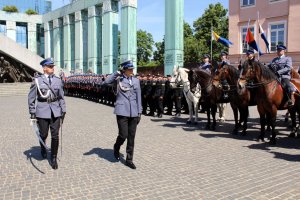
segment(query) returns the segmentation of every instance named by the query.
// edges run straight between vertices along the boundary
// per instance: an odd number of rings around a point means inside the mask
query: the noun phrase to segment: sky
[[[137,28],[148,32],[152,34],[155,42],[159,42],[162,41],[164,34],[164,27],[165,15],[164,17],[165,8],[164,4],[165,0],[138,0],[137,24]],[[201,17],[205,10],[209,4],[214,4],[220,2],[224,7],[228,9],[229,4],[229,0],[184,0],[184,20],[189,23],[192,27],[194,21]],[[53,10],[68,4],[71,1],[67,0],[52,0],[52,8]]]

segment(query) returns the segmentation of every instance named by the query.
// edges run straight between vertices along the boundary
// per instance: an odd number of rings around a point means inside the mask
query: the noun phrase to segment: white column
[[[71,30],[70,21],[70,17],[71,16],[67,15],[63,17],[63,24],[64,44],[64,59],[63,57],[64,63],[63,67],[65,72],[66,73],[68,74],[71,70],[71,50],[72,46],[71,39]]]
[[[53,50],[54,52],[53,59],[56,66],[56,68],[61,68],[61,44],[60,29],[60,23],[59,19],[54,19],[53,22]]]
[[[82,15],[81,11],[77,11],[76,13],[75,11],[75,71],[78,72],[83,72],[83,40]]]
[[[44,41],[45,51],[44,55],[45,53],[45,58],[47,58],[51,57],[51,43],[50,30],[50,26],[49,22],[45,22],[44,25]]]
[[[7,36],[6,34],[6,36],[10,38],[15,41],[16,41],[16,22],[12,21],[6,21]]]

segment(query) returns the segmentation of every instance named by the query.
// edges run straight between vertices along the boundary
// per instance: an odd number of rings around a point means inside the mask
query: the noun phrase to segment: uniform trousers
[[[125,141],[127,138],[127,144],[126,151],[127,155],[126,160],[128,161],[132,161],[133,159],[134,147],[134,143],[137,125],[138,119],[138,117],[128,117],[117,115],[117,122],[119,131],[117,139],[114,147],[116,151],[119,151],[121,146]]]
[[[58,151],[59,141],[59,134],[60,122],[61,118],[59,117],[54,118],[53,113],[52,114],[51,119],[37,118],[37,123],[39,128],[41,139],[45,142],[48,136],[49,129],[50,127],[51,137],[51,154],[52,156],[56,156]],[[41,143],[41,147],[44,148],[42,144]]]

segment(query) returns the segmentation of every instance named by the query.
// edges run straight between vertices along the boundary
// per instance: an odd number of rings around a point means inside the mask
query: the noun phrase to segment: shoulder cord
[[[35,77],[35,82],[37,86],[37,89],[42,98],[46,98],[45,99],[49,97],[50,95],[51,90],[48,90],[46,95],[43,95],[41,91],[38,83],[38,79],[36,78]]]

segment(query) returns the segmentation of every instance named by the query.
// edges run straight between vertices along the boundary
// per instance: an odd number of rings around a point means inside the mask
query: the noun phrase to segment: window
[[[269,28],[270,32],[270,50],[271,52],[275,52],[276,50],[276,46],[280,44],[285,45],[286,29],[285,31],[286,26],[285,23],[279,23],[277,24],[270,24]]]
[[[7,31],[6,28],[6,23],[1,21],[0,24],[0,33],[3,33],[5,36]]]
[[[241,0],[241,7],[254,6],[255,4],[255,0]]]
[[[245,52],[249,49],[253,50],[253,48],[248,45],[246,41],[247,29],[247,27],[242,27],[241,32],[241,45],[242,53],[247,53]],[[255,35],[254,31],[254,27],[252,27],[254,26],[250,27],[250,31],[254,34],[252,35]]]
[[[16,42],[22,46],[26,48],[28,48],[27,43],[27,24],[19,23],[21,24],[17,24],[16,27]]]

